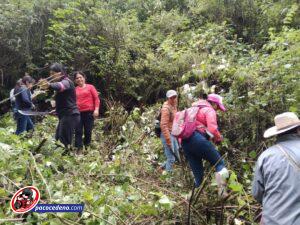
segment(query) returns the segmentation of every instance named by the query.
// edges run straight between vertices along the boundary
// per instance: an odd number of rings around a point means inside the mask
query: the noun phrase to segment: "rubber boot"
[[[218,188],[218,196],[222,198],[224,198],[228,196],[227,189],[226,191],[227,187],[226,180],[229,176],[229,174],[228,170],[224,167],[221,171],[215,173],[215,177]]]

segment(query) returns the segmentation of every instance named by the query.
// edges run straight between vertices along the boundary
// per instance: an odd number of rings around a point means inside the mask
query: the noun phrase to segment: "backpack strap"
[[[214,135],[208,130],[206,126],[202,124],[203,125],[198,125],[197,128],[203,128],[205,131],[206,135],[210,138],[214,138]],[[199,110],[203,108],[207,108],[210,106],[204,105],[198,105],[194,107],[199,107]]]
[[[298,162],[294,159],[295,158],[291,156],[286,149],[284,149],[281,145],[277,144],[276,146],[277,146],[289,161],[292,165],[293,166],[299,171],[300,171],[300,167],[299,163],[296,163]]]

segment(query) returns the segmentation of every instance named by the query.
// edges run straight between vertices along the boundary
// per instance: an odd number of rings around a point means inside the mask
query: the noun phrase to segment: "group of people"
[[[264,137],[267,138],[277,136],[276,144],[267,149],[260,155],[256,164],[252,187],[252,192],[253,196],[258,202],[262,204],[261,224],[274,225],[280,225],[285,224],[296,225],[300,224],[300,191],[298,190],[300,185],[300,121],[296,114],[292,112],[285,112],[274,117],[275,126],[265,130]],[[225,107],[222,102],[222,97],[216,94],[210,94],[204,99],[200,99],[191,105],[199,107],[196,119],[197,130],[188,138],[181,141],[182,148],[193,173],[195,182],[195,187],[199,187],[202,181],[204,169],[201,161],[205,160],[215,167],[216,173],[215,172],[219,196],[224,197],[228,196],[226,188],[226,179],[229,175],[228,171],[221,156],[212,143],[219,144],[223,139],[218,128],[216,110],[226,111]],[[177,111],[177,92],[173,90],[169,90],[166,94],[167,99],[162,106],[160,123],[161,131],[161,139],[167,161],[160,167],[168,172],[172,171],[172,166],[177,158],[179,146],[178,141],[171,133],[174,116]]]
[[[69,148],[72,144],[72,140],[75,132],[75,146],[80,152],[84,146],[89,146],[91,142],[92,131],[94,123],[94,119],[99,116],[100,100],[97,91],[93,85],[86,83],[86,77],[83,72],[77,71],[73,73],[73,82],[67,74],[62,64],[55,63],[50,66],[50,74],[51,82],[46,79],[41,79],[38,83],[39,87],[44,90],[55,90],[55,113],[57,114],[59,121],[56,131],[56,139],[63,143],[65,147]],[[33,102],[33,97],[31,90],[35,82],[35,81],[30,75],[25,75],[17,84],[11,97],[13,104],[13,109],[17,123],[16,135],[34,129],[33,123],[29,115],[20,113],[32,110],[34,107]]]
[[[263,205],[262,220],[263,224],[279,225],[284,224],[300,224],[300,193],[298,189],[300,185],[300,121],[296,114],[291,112],[287,112],[275,116],[275,126],[265,131],[264,137],[267,138],[278,135],[277,144],[269,148],[260,155],[256,165],[252,190],[254,198]],[[222,96],[215,94],[210,94],[197,100],[191,106],[200,107],[195,118],[197,127],[195,132],[187,139],[179,140],[171,134],[174,117],[177,111],[177,99],[178,95],[175,90],[169,90],[166,94],[167,100],[162,104],[160,124],[161,132],[160,137],[163,145],[166,161],[159,169],[171,172],[176,159],[180,159],[179,144],[183,147],[184,154],[190,166],[194,176],[194,187],[199,187],[202,182],[204,173],[203,160],[209,161],[210,165],[215,167],[215,176],[218,187],[218,194],[222,197],[228,196],[226,188],[226,180],[229,174],[224,161],[214,144],[219,144],[223,139],[218,127],[217,116],[217,110],[225,113],[226,109],[222,102]],[[86,83],[86,77],[83,72],[73,72],[73,81],[66,73],[62,64],[55,63],[50,66],[50,75],[52,82],[42,78],[38,83],[42,90],[55,90],[55,110],[59,120],[56,132],[56,139],[61,141],[67,147],[71,146],[74,133],[75,133],[75,147],[81,149],[91,143],[91,137],[94,121],[99,115],[100,99],[94,86]],[[19,81],[11,94],[11,99],[15,98],[13,105],[17,125],[16,134],[35,129],[30,116],[21,114],[19,110],[28,111],[35,107],[32,102],[33,96],[31,90],[35,82],[31,76],[26,75]]]
[[[209,94],[206,99],[200,99],[192,104],[192,106],[200,107],[195,119],[196,119],[197,130],[187,139],[182,139],[181,144],[186,158],[192,170],[195,180],[195,187],[199,187],[202,181],[204,173],[203,162],[204,159],[217,169],[215,175],[218,186],[218,194],[223,197],[227,195],[225,179],[229,176],[228,170],[226,169],[224,161],[219,153],[216,149],[213,143],[220,143],[223,138],[218,129],[217,120],[217,110],[225,111],[226,110],[222,102],[222,96],[215,94]],[[161,167],[161,169],[165,169],[168,173],[172,171],[172,166],[179,155],[179,144],[177,139],[171,133],[174,117],[177,111],[177,92],[174,90],[169,90],[166,94],[167,100],[163,104],[161,111],[161,119],[160,123],[161,129],[161,140],[164,147],[164,152],[167,159],[165,163]]]

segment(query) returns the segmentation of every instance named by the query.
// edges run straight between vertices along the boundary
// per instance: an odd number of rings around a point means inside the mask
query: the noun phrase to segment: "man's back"
[[[254,182],[253,183],[253,195],[263,206],[263,224],[272,225],[300,225],[300,193],[299,189],[300,185],[300,137],[295,134],[288,134],[279,138],[277,144],[267,149],[259,158],[256,166]],[[298,167],[294,165],[298,163]]]

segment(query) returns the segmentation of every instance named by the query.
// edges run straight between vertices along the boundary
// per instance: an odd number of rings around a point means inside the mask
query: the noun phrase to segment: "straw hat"
[[[268,129],[264,132],[264,138],[268,138],[275,135],[282,133],[283,133],[299,126],[300,126],[300,121],[296,114],[291,112],[286,112],[275,116],[274,120],[275,124],[275,126]]]

